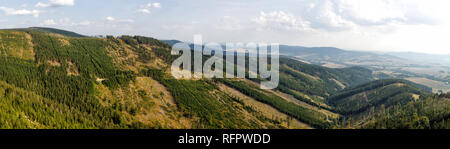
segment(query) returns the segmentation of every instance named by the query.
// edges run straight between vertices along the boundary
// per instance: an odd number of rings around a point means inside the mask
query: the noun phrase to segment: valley
[[[434,55],[418,53],[404,52],[393,52],[389,53],[354,51],[345,50],[329,47],[314,47],[288,46],[281,45],[280,50],[280,54],[303,62],[319,65],[330,68],[343,68],[357,66],[368,68],[378,74],[382,78],[396,78],[409,80],[433,88],[433,92],[436,93],[440,92],[444,93],[448,92],[450,87],[448,84],[450,76],[450,66],[445,55]]]
[[[411,66],[420,67],[393,56],[343,51],[336,49],[323,48],[298,50],[294,47],[280,47],[280,53],[286,52],[294,57],[283,56],[279,57],[280,67],[280,85],[274,90],[262,90],[257,85],[262,79],[226,79],[220,78],[206,79],[175,79],[171,74],[170,64],[179,56],[170,54],[171,47],[176,41],[161,41],[154,38],[141,36],[108,36],[104,38],[84,36],[73,32],[49,28],[25,28],[17,29],[0,30],[0,128],[77,129],[81,128],[104,129],[120,128],[129,129],[346,129],[376,128],[380,129],[399,128],[421,129],[428,128],[449,128],[450,105],[447,94],[433,94],[441,90],[446,93],[445,75],[439,76],[428,74],[413,73],[415,69],[404,70],[394,69],[398,67]],[[323,49],[327,54],[316,54]],[[392,120],[393,116],[402,118]]]

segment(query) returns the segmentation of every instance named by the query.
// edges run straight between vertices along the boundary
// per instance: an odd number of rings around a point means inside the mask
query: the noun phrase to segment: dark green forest
[[[449,106],[450,102],[449,98],[449,94],[442,94],[440,95],[433,95],[417,101],[411,101],[405,104],[398,104],[390,108],[385,110],[381,113],[377,114],[370,123],[363,128],[370,129],[450,129],[450,119],[449,115],[450,111]]]
[[[28,28],[18,29],[0,30],[0,128],[30,128],[47,129],[92,128],[96,129],[123,128],[137,129],[150,128],[178,128],[170,124],[177,121],[184,128],[221,129],[260,128],[287,128],[290,118],[296,119],[312,128],[324,129],[341,128],[392,129],[449,129],[449,94],[432,94],[430,88],[404,80],[393,79],[384,74],[378,74],[366,68],[354,67],[335,69],[305,63],[285,57],[280,57],[280,85],[272,91],[261,90],[252,83],[259,83],[260,79],[191,79],[177,80],[170,75],[170,64],[179,56],[170,54],[171,46],[154,38],[141,36],[122,36],[90,37],[67,31],[49,28]],[[239,98],[220,89],[221,84],[229,87],[288,116],[286,119],[262,115],[258,109],[246,104]],[[147,84],[156,84],[157,88],[139,88]],[[155,113],[148,114],[153,109],[157,109]],[[210,56],[204,56],[204,61]],[[173,105],[167,102],[173,100]]]

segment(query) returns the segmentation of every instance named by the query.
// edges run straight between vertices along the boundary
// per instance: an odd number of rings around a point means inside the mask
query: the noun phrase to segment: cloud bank
[[[75,2],[74,0],[48,0],[48,2],[39,2],[34,6],[39,7],[57,7],[70,6],[74,6]]]

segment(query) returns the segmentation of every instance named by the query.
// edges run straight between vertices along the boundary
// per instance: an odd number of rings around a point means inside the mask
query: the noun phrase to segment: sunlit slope
[[[405,102],[419,98],[419,96],[425,95],[426,91],[423,89],[415,86],[411,83],[407,81],[394,79],[389,79],[387,80],[379,80],[360,85],[353,88],[347,89],[333,96],[328,99],[331,104],[335,107],[335,111],[345,114],[356,114],[362,112],[366,110],[373,106],[383,105],[388,106],[394,105],[398,103]]]
[[[277,90],[287,94],[293,95],[296,98],[309,104],[329,109],[331,108],[326,103],[325,99],[332,95],[337,93],[346,88],[371,81],[377,78],[378,76],[373,74],[373,72],[367,69],[359,67],[354,67],[338,69],[333,69],[304,63],[296,60],[285,58],[280,58],[280,84]]]
[[[450,129],[450,99],[448,94],[442,94],[438,95],[428,96],[419,100],[411,101],[406,104],[400,105],[400,104],[384,110],[383,112],[377,115],[366,125],[362,126],[363,128],[378,129]]]
[[[33,29],[22,29],[18,30],[0,30],[2,52],[0,58],[0,80],[21,90],[41,96],[37,101],[46,99],[54,103],[81,114],[73,118],[82,117],[87,120],[79,120],[77,124],[65,123],[47,128],[308,128],[307,124],[290,125],[292,118],[283,114],[278,117],[263,115],[257,110],[245,105],[237,99],[227,94],[216,87],[214,83],[207,80],[176,80],[171,77],[167,67],[175,57],[170,54],[169,46],[152,38],[136,36],[124,36],[117,38],[110,36],[106,38],[74,37]],[[159,70],[169,78],[162,79],[156,76],[147,74],[153,70]],[[18,125],[7,128],[35,128],[27,125]],[[19,100],[24,96],[19,94],[15,99]],[[15,107],[11,106],[3,108],[7,110]],[[62,116],[70,116],[62,112]],[[31,117],[25,112],[24,116]],[[45,112],[39,114],[46,116]],[[52,114],[46,115],[52,118]]]
[[[433,96],[423,87],[407,81],[399,80],[378,80],[386,76],[361,67],[333,69],[280,57],[280,84],[275,90],[263,90],[259,88],[259,79],[176,79],[171,76],[170,65],[178,56],[170,54],[171,46],[153,38],[140,36],[128,36],[97,38],[82,36],[76,36],[67,31],[52,29],[26,29],[0,30],[0,94],[2,111],[0,121],[2,128],[173,128],[241,128],[245,129],[264,128],[359,128],[364,127],[373,128],[389,128],[398,127],[417,128],[421,127],[408,127],[417,122],[424,122],[427,116],[429,125],[418,125],[427,128],[441,128],[447,126],[448,114],[444,112],[449,106],[444,97],[438,98],[444,100],[425,100]],[[425,107],[438,107],[438,112],[425,108],[418,112],[419,121],[411,113],[419,101],[424,101]],[[386,112],[390,110],[406,111],[402,113]],[[401,121],[395,121],[391,117],[402,117]],[[406,105],[415,105],[410,109]],[[400,124],[394,126],[393,121]]]
[[[342,124],[347,126],[354,127],[365,124],[368,120],[373,119],[378,114],[384,112],[394,106],[406,104],[410,102],[419,100],[431,94],[427,88],[420,88],[423,87],[404,80],[389,79],[385,80],[379,80],[363,84],[352,88],[346,89],[341,92],[330,97],[327,101],[335,108],[332,110],[345,116]]]
[[[32,38],[29,34],[22,32],[18,31],[14,31],[0,30],[0,55],[5,56],[9,56],[26,60],[34,60],[35,56],[35,54],[33,48]]]
[[[87,36],[79,34],[74,32],[58,29],[53,28],[39,27],[32,27],[28,28],[22,29],[19,30],[28,31],[35,31],[48,33],[53,34],[60,35],[68,37],[87,37]]]

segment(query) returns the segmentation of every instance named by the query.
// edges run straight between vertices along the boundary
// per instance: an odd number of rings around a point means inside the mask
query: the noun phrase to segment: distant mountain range
[[[297,60],[305,63],[318,65],[331,68],[342,68],[355,66],[359,66],[367,68],[376,72],[386,74],[393,78],[396,78],[412,80],[416,83],[426,84],[428,87],[432,87],[435,92],[441,90],[445,92],[450,91],[450,85],[448,85],[450,81],[450,55],[440,55],[426,54],[407,52],[397,52],[385,53],[377,52],[355,51],[347,50],[331,47],[308,47],[298,46],[280,45],[279,49],[282,56]],[[182,42],[178,40],[161,40],[170,45]],[[191,50],[195,45],[190,44]],[[424,83],[432,81],[436,83]],[[221,48],[225,48],[224,44]]]
[[[429,64],[433,63],[442,65],[446,65],[450,66],[450,54],[428,54],[424,53],[406,52],[390,52],[386,54],[414,61],[425,63],[429,63]]]
[[[373,68],[379,68],[385,65],[393,66],[401,64],[402,66],[407,64],[403,62],[408,61],[402,58],[390,55],[384,54],[380,54],[369,52],[365,52],[344,50],[332,47],[308,47],[298,46],[280,45],[279,49],[280,55],[300,60],[304,62],[321,65],[328,67],[335,68],[340,68],[354,66],[370,66]],[[175,40],[160,40],[172,46],[183,41]],[[189,44],[192,50],[194,45],[190,42]],[[221,47],[225,49],[225,45]]]
[[[308,47],[300,46],[280,45],[280,54],[286,56],[295,57],[295,58],[307,61],[311,63],[320,64],[325,64],[329,62],[333,62],[344,66],[363,65],[376,62],[389,64],[391,67],[394,62],[396,64],[401,63],[402,65],[411,64],[427,63],[430,64],[434,63],[439,64],[450,64],[450,55],[446,54],[442,55],[436,54],[430,54],[410,52],[374,52],[360,51],[346,50],[333,47]],[[184,42],[177,40],[160,40],[172,46],[177,43]],[[193,48],[193,43],[188,44]],[[225,44],[221,46],[225,49]]]

